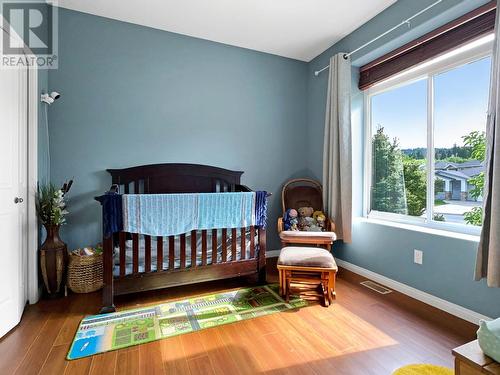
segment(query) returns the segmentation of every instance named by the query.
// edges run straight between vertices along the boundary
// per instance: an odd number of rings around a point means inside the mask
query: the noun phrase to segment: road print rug
[[[305,306],[307,302],[294,295],[287,304],[279,295],[277,285],[267,285],[263,286],[238,289],[233,291],[218,293],[169,302],[153,306],[101,315],[87,316],[81,321],[66,359],[71,360],[154,341],[173,336],[262,316]]]

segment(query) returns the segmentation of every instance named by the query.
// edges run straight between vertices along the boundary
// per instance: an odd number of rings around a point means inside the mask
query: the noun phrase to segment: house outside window
[[[367,217],[414,224],[470,234],[479,234],[482,221],[482,186],[485,168],[484,162],[485,134],[490,81],[492,34],[482,38],[411,69],[376,85],[369,89],[366,96],[365,181],[365,210]]]
[[[473,160],[461,162],[448,162],[444,160],[440,160],[435,162],[435,175],[438,182],[436,185],[441,187],[436,189],[435,194],[437,200],[459,201],[482,202],[482,195],[475,197],[470,193],[475,187],[471,182],[470,184],[471,179],[478,176],[485,171],[484,161],[480,160]],[[443,181],[443,183],[439,185],[439,181]]]

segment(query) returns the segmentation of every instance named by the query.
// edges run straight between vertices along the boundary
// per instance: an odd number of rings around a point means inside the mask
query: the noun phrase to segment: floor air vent
[[[381,294],[388,294],[392,292],[393,291],[383,286],[372,281],[367,280],[367,281],[360,282],[360,284]]]

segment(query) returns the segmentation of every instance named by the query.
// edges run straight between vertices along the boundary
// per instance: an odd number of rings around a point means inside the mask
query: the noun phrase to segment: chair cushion
[[[289,266],[317,267],[324,268],[331,268],[337,270],[337,266],[333,256],[329,251],[321,248],[313,247],[300,247],[291,246],[285,247],[281,250],[278,260],[278,265]]]
[[[326,240],[335,241],[337,237],[335,232],[326,232],[292,231],[283,231],[279,233],[280,238],[284,240],[300,240],[300,238],[307,238],[308,240],[315,239],[322,241]]]

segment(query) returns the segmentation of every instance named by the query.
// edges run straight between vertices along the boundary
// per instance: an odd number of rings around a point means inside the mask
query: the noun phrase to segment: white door
[[[27,230],[26,209],[27,189],[27,72],[25,68],[13,69],[0,69],[0,268],[0,338],[4,335],[19,322],[25,305],[25,269],[24,265],[27,242],[26,238]]]

